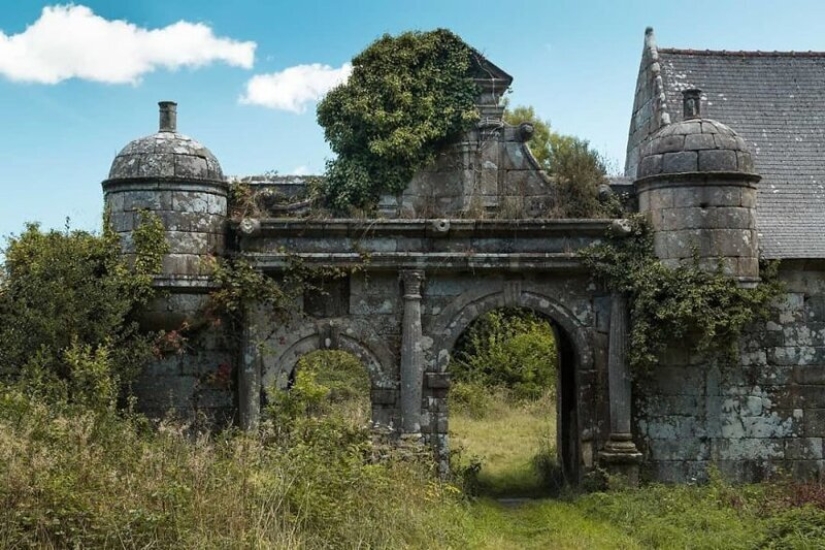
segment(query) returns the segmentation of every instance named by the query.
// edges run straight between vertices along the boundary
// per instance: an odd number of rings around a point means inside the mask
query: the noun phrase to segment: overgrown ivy
[[[308,266],[299,255],[287,254],[285,258],[285,265],[276,278],[256,267],[247,259],[241,256],[232,256],[224,258],[214,258],[210,271],[215,288],[211,293],[208,307],[204,314],[207,319],[226,319],[230,325],[230,332],[239,336],[242,328],[246,323],[246,315],[252,307],[260,308],[274,323],[273,327],[289,323],[298,317],[296,302],[308,291],[324,292],[321,284],[362,271],[369,260],[368,256],[362,254],[360,263],[332,266]]]
[[[333,89],[318,105],[317,116],[326,138],[337,158],[327,162],[326,179],[323,190],[328,206],[344,213],[353,208],[369,208],[383,192],[397,193],[404,189],[418,169],[432,162],[439,149],[470,127],[479,117],[475,106],[478,90],[471,77],[473,51],[456,34],[444,29],[428,32],[407,32],[397,36],[383,35],[352,60],[353,70],[347,82]]]
[[[724,363],[733,363],[738,357],[740,339],[746,327],[759,320],[766,320],[771,312],[771,303],[783,290],[776,276],[778,264],[774,263],[762,265],[762,282],[754,288],[741,287],[734,279],[723,274],[721,268],[714,272],[701,269],[697,258],[676,268],[665,267],[654,255],[652,230],[644,217],[636,216],[630,220],[631,230],[628,236],[609,234],[605,242],[590,247],[581,253],[584,263],[610,290],[624,293],[629,299],[631,320],[628,355],[630,366],[636,372],[646,372],[655,367],[671,343],[677,342],[695,352],[719,359]]]

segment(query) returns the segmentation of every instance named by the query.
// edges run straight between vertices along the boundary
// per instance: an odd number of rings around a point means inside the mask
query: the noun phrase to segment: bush
[[[556,203],[549,217],[572,218],[616,217],[620,210],[617,204],[602,203],[599,199],[599,187],[607,182],[605,159],[599,152],[591,148],[587,140],[561,134],[552,130],[549,122],[539,118],[532,107],[517,106],[505,110],[503,120],[512,125],[517,125],[527,122],[535,128],[528,143],[534,156],[543,170],[554,179],[557,192]]]
[[[551,325],[528,310],[513,309],[491,311],[473,323],[457,343],[455,357],[448,368],[458,382],[468,382],[489,388],[500,387],[511,391],[516,399],[537,399],[556,384],[557,356],[555,334]]]
[[[127,383],[152,354],[152,336],[141,333],[137,321],[139,310],[153,296],[152,275],[159,271],[162,255],[167,250],[162,227],[157,219],[146,214],[132,236],[135,252],[128,262],[121,253],[120,237],[106,226],[101,236],[81,231],[43,231],[35,224],[29,225],[21,235],[10,240],[6,250],[0,285],[0,372],[6,381],[24,379],[28,391],[89,405],[113,400],[121,383]]]

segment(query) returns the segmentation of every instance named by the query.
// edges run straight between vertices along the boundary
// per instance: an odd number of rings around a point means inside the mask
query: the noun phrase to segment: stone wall
[[[142,321],[148,328],[166,328],[168,338],[158,347],[163,356],[144,369],[131,388],[138,397],[137,408],[154,419],[171,415],[176,418],[190,420],[219,428],[232,424],[237,406],[234,388],[236,383],[234,369],[237,357],[237,343],[233,341],[234,336],[220,326],[205,325],[196,330],[177,332],[185,321],[190,321],[202,312],[207,300],[204,288],[200,293],[186,293],[166,292],[151,304]]]
[[[499,121],[468,131],[463,140],[453,146],[440,156],[431,168],[423,170],[415,176],[404,192],[396,196],[383,196],[379,205],[379,213],[386,218],[532,218],[547,217],[555,201],[555,187],[552,181],[541,171],[526,142],[533,133],[529,123],[514,127]]]
[[[740,363],[732,367],[722,367],[682,349],[668,354],[666,364],[658,368],[650,379],[639,381],[636,389],[637,403],[635,420],[650,479],[681,482],[706,478],[708,465],[714,464],[726,475],[739,481],[754,481],[782,471],[801,478],[825,473],[825,314],[825,271],[822,265],[786,262],[780,273],[788,291],[779,301],[775,318],[751,331],[742,341]]]

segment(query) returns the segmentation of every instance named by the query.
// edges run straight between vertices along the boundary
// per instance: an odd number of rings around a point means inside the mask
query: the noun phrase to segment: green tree
[[[599,217],[609,214],[609,207],[602,204],[598,197],[599,186],[606,182],[606,168],[604,159],[599,152],[591,148],[588,141],[575,137],[561,134],[552,130],[549,122],[539,118],[532,107],[519,106],[505,109],[504,121],[513,125],[529,122],[535,130],[528,143],[531,151],[541,166],[555,181],[558,187],[557,215],[561,217],[574,218]]]
[[[324,128],[325,136],[337,158],[328,162],[323,192],[329,205],[334,209],[344,211],[352,207],[370,207],[382,192],[401,192],[418,169],[432,162],[437,151],[479,119],[475,104],[478,90],[471,78],[473,51],[456,35],[444,28],[428,32],[407,32],[397,36],[383,35],[352,60],[353,71],[347,82],[333,89],[317,106],[318,123]]]
[[[11,238],[6,249],[0,284],[0,372],[7,381],[23,378],[31,390],[42,390],[74,402],[89,402],[97,392],[101,402],[111,403],[118,390],[118,383],[126,381],[136,373],[151,351],[150,335],[141,334],[136,319],[137,310],[152,297],[152,274],[158,272],[166,244],[159,220],[147,214],[132,236],[136,254],[129,263],[122,255],[119,235],[106,228],[101,235],[76,230],[42,231],[37,224],[29,224],[21,235]]]

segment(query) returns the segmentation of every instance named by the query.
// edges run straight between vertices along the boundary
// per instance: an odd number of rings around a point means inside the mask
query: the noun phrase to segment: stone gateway
[[[513,79],[484,58],[478,103],[482,119],[396,196],[382,196],[376,218],[325,218],[314,214],[311,202],[302,199],[306,177],[246,178],[260,208],[230,211],[230,185],[213,153],[178,130],[176,104],[161,101],[159,132],[129,143],[116,157],[102,189],[112,225],[122,237],[124,255],[132,253],[130,237],[143,209],[155,213],[164,225],[170,248],[155,286],[164,291],[144,315],[145,327],[172,329],[200,314],[214,285],[209,266],[213,256],[243,257],[258,271],[279,279],[297,258],[306,266],[339,267],[344,276],[317,284],[296,300],[296,321],[275,323],[264,306],[251,308],[241,327],[208,327],[180,353],[157,361],[145,370],[134,388],[142,410],[154,416],[169,412],[256,427],[266,388],[286,388],[300,357],[318,349],[343,349],[360,358],[371,380],[372,419],[403,437],[425,441],[444,462],[448,455],[448,362],[459,337],[478,317],[496,308],[529,308],[553,324],[559,345],[558,450],[565,474],[571,481],[600,466],[629,476],[680,482],[703,477],[711,463],[736,480],[755,480],[784,468],[799,477],[825,473],[825,236],[825,164],[818,153],[825,149],[825,134],[809,106],[825,104],[825,54],[766,54],[657,49],[651,29],[646,34],[630,128],[625,178],[614,178],[605,194],[621,195],[626,211],[647,214],[655,231],[655,254],[668,266],[697,257],[710,270],[721,264],[725,274],[748,286],[759,282],[759,257],[782,260],[780,275],[788,287],[774,319],[751,329],[741,343],[740,364],[724,369],[676,343],[649,379],[632,380],[626,362],[628,319],[626,296],[606,292],[583,266],[576,252],[625,226],[622,220],[548,218],[557,198],[555,182],[541,171],[526,142],[533,131],[528,124],[513,128],[502,121],[501,96]],[[777,102],[756,102],[756,94],[770,94]]]

